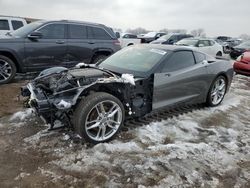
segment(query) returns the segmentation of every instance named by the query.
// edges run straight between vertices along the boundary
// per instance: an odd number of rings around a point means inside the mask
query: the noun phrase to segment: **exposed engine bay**
[[[41,72],[38,77],[31,82],[25,87],[22,88],[22,95],[28,97],[28,105],[33,108],[44,121],[53,127],[56,120],[62,121],[64,125],[68,125],[73,124],[71,120],[75,109],[79,102],[89,95],[94,92],[106,92],[120,99],[125,109],[126,117],[139,117],[149,113],[152,109],[153,78],[153,76],[148,78],[133,78],[133,75],[120,75],[98,67],[96,66],[83,64],[77,68],[69,69],[62,67],[55,67]]]

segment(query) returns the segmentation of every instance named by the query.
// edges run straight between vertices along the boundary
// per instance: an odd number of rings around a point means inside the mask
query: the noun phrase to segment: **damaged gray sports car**
[[[233,77],[233,71],[232,64],[224,60],[219,60],[197,51],[184,47],[161,45],[137,45],[139,46],[128,47],[116,53],[104,61],[96,65],[87,65],[83,63],[78,64],[75,68],[71,69],[60,67],[51,68],[44,71],[26,86],[22,88],[22,95],[29,98],[28,103],[45,122],[51,125],[52,129],[56,120],[60,120],[63,124],[72,125],[77,134],[87,141],[95,144],[108,141],[118,133],[122,126],[125,119],[132,118],[141,117],[153,111],[178,105],[185,105],[201,103],[205,103],[210,106],[216,106],[220,104],[229,88]]]

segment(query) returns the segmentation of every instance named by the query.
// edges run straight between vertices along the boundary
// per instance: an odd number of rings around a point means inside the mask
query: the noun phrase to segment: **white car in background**
[[[213,39],[201,38],[186,38],[177,42],[176,45],[189,46],[194,49],[198,50],[202,52],[210,55],[214,57],[219,56],[223,56],[223,47],[214,40]]]
[[[0,37],[6,35],[8,33],[18,29],[22,27],[27,24],[26,20],[23,18],[17,17],[1,16],[0,17]]]
[[[130,33],[121,33],[119,38],[118,39],[120,42],[122,48],[132,45],[139,44],[141,43],[141,39],[139,39],[136,37],[138,36]]]

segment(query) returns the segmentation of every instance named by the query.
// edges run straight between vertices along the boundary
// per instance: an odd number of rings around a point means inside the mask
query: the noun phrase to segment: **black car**
[[[221,43],[226,42],[226,41],[231,39],[233,37],[225,36],[218,36],[218,38],[217,36],[215,40],[219,43]]]
[[[150,32],[146,34],[141,37],[137,37],[141,39],[141,43],[149,43],[159,38],[164,35],[166,35],[166,33],[162,32]]]
[[[237,46],[231,48],[230,56],[232,59],[236,59],[238,57],[246,51],[249,51],[250,49],[250,41],[245,41],[247,42],[244,42]]]
[[[171,45],[185,38],[188,38],[193,37],[193,36],[189,34],[184,34],[175,33],[171,34],[168,34],[161,37],[156,40],[152,41],[151,44],[167,44]]]
[[[113,30],[105,25],[92,23],[73,21],[67,21],[64,20],[60,21],[40,21],[29,24],[15,31],[4,38],[0,39],[0,84],[10,82],[14,77],[16,73],[36,72],[51,67],[55,66],[74,67],[78,62],[91,63],[95,63],[121,49],[120,44]]]

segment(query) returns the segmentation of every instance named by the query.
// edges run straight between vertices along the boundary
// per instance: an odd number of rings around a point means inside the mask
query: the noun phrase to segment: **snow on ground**
[[[15,113],[10,119],[10,121],[23,121],[32,117],[33,115],[34,117],[34,113],[33,109],[29,108],[27,109],[26,110]]]
[[[82,174],[74,177],[74,182],[81,181],[87,186],[122,187],[243,187],[247,187],[250,177],[250,84],[250,78],[242,76],[237,76],[230,91],[221,105],[214,108],[206,108],[198,110],[170,119],[159,122],[154,122],[147,125],[135,127],[130,127],[128,131],[121,133],[117,138],[110,142],[96,145],[92,147],[87,147],[83,145],[73,143],[68,134],[56,133],[48,133],[44,131],[39,132],[35,135],[24,139],[28,146],[36,148],[39,150],[52,153],[57,158],[49,162],[50,165],[64,170],[66,174]],[[29,116],[30,112],[24,112],[12,117],[23,119]],[[55,176],[59,176],[59,172],[55,170],[40,168],[44,171],[48,171]]]

